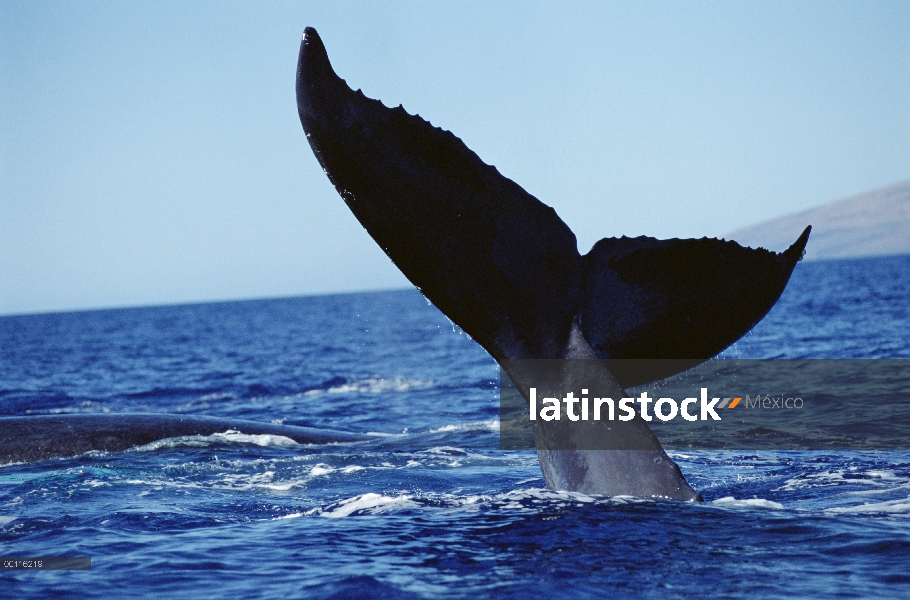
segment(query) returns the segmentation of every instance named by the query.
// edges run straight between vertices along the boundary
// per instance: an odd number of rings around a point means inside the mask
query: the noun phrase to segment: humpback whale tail
[[[299,116],[311,148],[330,180],[358,220],[404,274],[434,304],[502,364],[518,359],[600,358],[673,359],[677,360],[636,362],[636,368],[617,367],[602,375],[603,385],[615,390],[668,377],[716,355],[751,329],[777,301],[806,245],[809,227],[788,250],[780,254],[720,240],[658,240],[648,237],[603,239],[581,257],[574,235],[554,211],[482,160],[457,137],[398,107],[393,109],[352,90],[332,69],[324,44],[314,29],[306,28],[300,49],[296,89]],[[629,442],[616,447],[649,448],[647,458],[630,451],[620,454],[563,454],[547,449],[547,432],[537,431],[542,467],[549,485],[599,493],[652,493],[690,499],[696,496],[640,418],[623,432]],[[625,472],[612,477],[603,476],[605,468]],[[587,474],[568,473],[582,463]],[[658,474],[652,462],[662,465]]]
[[[497,359],[561,357],[573,321],[577,318],[584,336],[601,358],[676,359],[709,359],[741,337],[767,313],[779,297],[806,245],[810,228],[783,254],[751,249],[721,240],[658,240],[646,237],[601,239],[583,258],[578,252],[575,237],[556,212],[484,162],[451,133],[438,128],[399,107],[391,109],[352,90],[333,72],[323,43],[314,29],[307,27],[301,46],[297,74],[298,112],[312,150],[344,201],[389,257],[430,300]],[[618,378],[621,385],[630,386],[672,375],[658,372]]]

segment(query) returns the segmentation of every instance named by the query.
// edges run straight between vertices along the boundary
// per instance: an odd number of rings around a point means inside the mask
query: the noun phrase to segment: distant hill
[[[884,188],[828,203],[815,208],[783,216],[731,232],[723,236],[726,240],[734,240],[744,246],[761,247],[777,251],[785,250],[809,224],[813,227],[806,254],[806,260],[816,260],[894,254],[910,254],[910,180]]]

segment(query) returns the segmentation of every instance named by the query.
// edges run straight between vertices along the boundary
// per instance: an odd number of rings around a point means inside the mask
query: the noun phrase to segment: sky
[[[318,28],[336,72],[353,87],[453,132],[483,159],[555,210],[575,233],[583,254],[602,236],[648,235],[660,238],[718,236],[745,225],[910,179],[910,2],[892,2],[287,2],[18,2],[0,0],[0,315],[400,288],[410,285],[338,198],[308,147],[296,113],[294,79],[301,34],[306,25]]]

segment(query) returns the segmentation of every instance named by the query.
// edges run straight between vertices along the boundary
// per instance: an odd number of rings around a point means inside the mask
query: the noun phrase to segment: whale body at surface
[[[206,436],[233,431],[249,435],[281,436],[300,444],[317,444],[362,441],[370,438],[363,435],[315,428],[263,423],[239,419],[183,415],[146,413],[38,415],[34,416],[0,418],[0,465],[21,462],[31,462],[59,457],[73,456],[92,451],[114,452],[164,439],[189,436]]]

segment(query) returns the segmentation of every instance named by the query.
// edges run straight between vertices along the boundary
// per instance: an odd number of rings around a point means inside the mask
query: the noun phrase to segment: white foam
[[[438,447],[433,447],[426,450],[422,451],[423,453],[432,454],[444,455],[448,456],[455,455],[465,455],[468,453],[466,451],[460,448],[449,446],[436,446]]]
[[[230,430],[222,434],[214,434],[208,437],[218,441],[223,441],[237,443],[246,443],[261,446],[295,446],[299,445],[296,441],[285,436],[266,434],[244,434],[238,431]]]
[[[236,399],[237,397],[234,393],[212,393],[204,395],[198,399],[201,401],[226,400]]]
[[[501,507],[513,509],[526,507],[523,503],[529,502],[536,504],[543,502],[551,503],[555,502],[559,505],[564,505],[568,503],[590,503],[595,502],[597,498],[578,492],[556,491],[544,488],[531,488],[520,490],[514,490],[494,496],[493,501],[506,502]],[[615,497],[608,500],[616,500]]]
[[[537,476],[539,477],[534,477],[526,479],[524,479],[515,483],[514,485],[522,485],[527,483],[536,482],[541,482],[542,478],[542,477]]]
[[[4,516],[0,515],[0,525],[4,525],[16,520],[17,517],[9,516]]]
[[[779,503],[764,499],[753,498],[749,499],[740,499],[738,500],[731,496],[717,499],[711,502],[711,504],[728,508],[761,508],[779,510],[785,509],[783,505]]]
[[[235,443],[252,444],[264,447],[285,447],[301,445],[292,439],[284,436],[268,434],[244,434],[235,430],[228,430],[223,433],[217,433],[206,436],[184,436],[162,439],[134,448],[133,451],[154,451],[164,448],[187,447],[203,447],[215,443]]]
[[[351,465],[341,468],[336,468],[322,463],[318,463],[312,467],[308,473],[310,477],[315,477],[322,476],[337,472],[347,474],[363,470],[365,470],[364,467],[357,465]]]
[[[277,520],[290,519],[299,518],[304,516],[308,513],[294,513],[286,515],[278,517],[272,520]]]
[[[168,478],[156,479],[126,479],[116,483],[125,484],[151,486],[157,491],[165,489],[171,490],[202,489],[251,490],[258,490],[262,489],[285,492],[293,488],[306,486],[311,480],[310,476],[296,477],[276,480],[276,472],[271,470],[258,473],[222,473],[217,479],[209,481],[188,481],[182,478],[172,479]],[[97,482],[87,482],[87,485],[98,486]]]
[[[291,399],[298,397],[312,397],[327,393],[331,394],[364,393],[377,394],[406,392],[411,390],[429,387],[433,384],[433,380],[409,379],[401,376],[389,379],[376,377],[365,378],[330,387],[326,390],[314,389],[286,398]]]
[[[84,403],[78,408],[73,408],[69,407],[65,408],[54,408],[47,411],[51,414],[66,414],[89,413],[96,413],[100,412],[105,413],[113,412],[110,407],[103,407],[99,409],[95,408],[91,403],[87,405]],[[26,414],[30,414],[32,411],[26,411]]]
[[[871,470],[866,473],[855,468],[827,471],[822,471],[808,474],[786,480],[776,491],[792,491],[807,488],[840,485],[863,485],[875,487],[887,486],[892,489],[897,482],[908,482],[906,478],[899,477],[891,470]],[[850,477],[846,475],[863,475],[866,477]]]
[[[849,507],[838,507],[826,509],[825,512],[830,513],[852,513],[856,514],[871,513],[910,513],[910,497],[902,499],[872,503],[863,503],[865,504]]]
[[[877,471],[879,470],[872,470],[865,473],[870,476],[877,479],[894,479],[898,476],[892,471],[886,470]]]
[[[336,508],[328,511],[322,511],[319,516],[330,518],[340,518],[349,516],[355,512],[366,511],[371,514],[376,514],[394,508],[413,508],[419,505],[411,500],[412,496],[402,495],[395,497],[384,496],[376,493],[368,493],[341,501]]]
[[[429,430],[430,433],[436,433],[456,431],[464,431],[479,430],[496,431],[500,431],[500,422],[497,420],[491,420],[487,421],[484,421],[460,424],[452,424]]]
[[[389,496],[376,493],[367,493],[337,502],[324,507],[319,507],[278,517],[274,519],[288,519],[311,516],[320,516],[328,518],[339,518],[359,514],[375,514],[403,508],[431,511],[459,509],[473,511],[481,510],[485,505],[488,509],[499,510],[517,510],[535,514],[544,506],[557,509],[588,504],[624,504],[655,503],[654,498],[647,498],[623,496],[610,498],[595,497],[576,492],[555,491],[543,488],[533,488],[506,492],[494,495],[461,495],[457,493],[430,494],[422,496],[423,502],[418,502],[410,495]],[[742,501],[746,505],[753,505],[754,501]]]
[[[686,454],[676,451],[667,451],[667,455],[674,459],[690,459],[694,458],[694,455]]]

